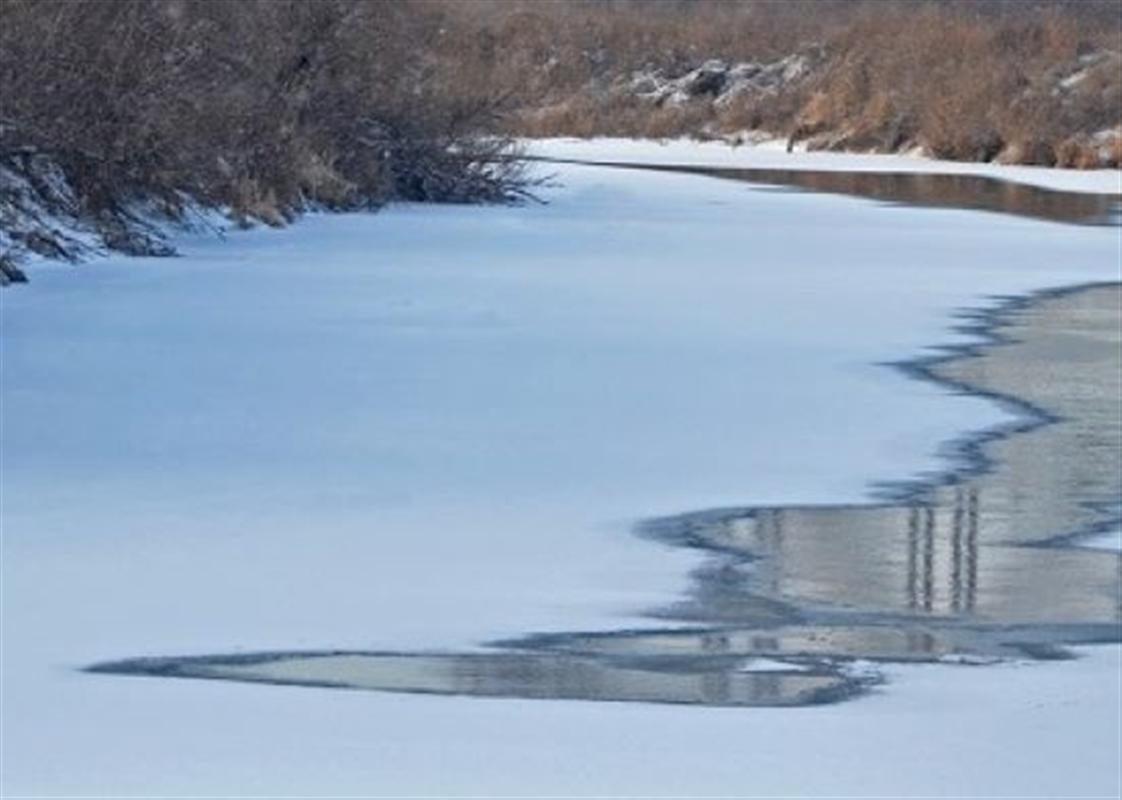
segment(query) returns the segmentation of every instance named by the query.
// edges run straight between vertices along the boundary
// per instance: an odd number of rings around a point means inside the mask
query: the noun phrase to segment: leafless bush
[[[440,44],[447,15],[433,5],[409,0],[388,3],[353,0],[3,0],[0,11],[0,166],[17,171],[27,153],[43,154],[58,165],[90,218],[106,222],[127,220],[127,208],[136,201],[156,202],[174,216],[186,200],[229,207],[240,216],[278,223],[309,204],[348,209],[398,199],[464,202],[507,198],[520,190],[517,164],[504,157],[507,142],[492,135],[500,103],[491,86],[463,84]]]

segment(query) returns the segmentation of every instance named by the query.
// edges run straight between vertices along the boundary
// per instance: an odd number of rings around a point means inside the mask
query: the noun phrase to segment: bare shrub
[[[374,3],[361,0],[241,0],[232,3],[197,0],[5,0],[0,6],[0,166],[18,171],[23,152],[46,155],[61,169],[90,219],[127,221],[130,203],[155,200],[173,215],[188,200],[231,208],[240,217],[280,224],[308,204],[348,209],[402,199],[464,202],[507,198],[520,190],[517,165],[505,157],[507,142],[494,134],[502,99],[491,86],[463,84],[440,42],[445,18],[437,7],[419,2]]]

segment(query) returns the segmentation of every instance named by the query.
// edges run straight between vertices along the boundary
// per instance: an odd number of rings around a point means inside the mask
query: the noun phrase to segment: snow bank
[[[666,76],[660,69],[636,71],[627,83],[628,89],[638,97],[657,106],[665,105],[681,105],[700,98],[710,98],[717,107],[727,106],[753,95],[770,94],[786,88],[808,76],[823,61],[824,53],[820,47],[810,47],[802,52],[794,53],[770,62],[740,62],[731,65],[719,59],[712,59],[677,77]]]

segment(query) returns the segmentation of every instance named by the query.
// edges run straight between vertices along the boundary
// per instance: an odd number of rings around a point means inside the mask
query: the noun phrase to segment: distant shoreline
[[[604,165],[669,168],[803,170],[807,171],[865,173],[885,173],[989,178],[1009,183],[1062,192],[1101,195],[1122,198],[1122,169],[1108,168],[1090,170],[945,160],[914,154],[898,154],[796,150],[788,153],[779,139],[739,144],[719,139],[701,140],[684,138],[654,139],[604,137],[581,138],[558,137],[554,138],[526,138],[519,140],[524,152],[532,159],[592,163]]]

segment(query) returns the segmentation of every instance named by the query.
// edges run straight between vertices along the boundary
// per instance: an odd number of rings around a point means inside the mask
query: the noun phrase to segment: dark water
[[[697,549],[708,555],[680,603],[649,613],[658,622],[641,631],[541,633],[494,644],[484,653],[301,652],[134,659],[93,666],[93,672],[231,680],[391,691],[549,699],[656,702],[738,706],[801,705],[839,700],[858,694],[877,681],[876,662],[982,663],[1001,658],[1063,658],[1066,645],[1122,640],[1122,554],[1071,546],[1074,539],[1118,527],[1122,505],[1122,284],[1105,284],[1037,295],[977,316],[974,323],[986,342],[901,366],[919,379],[936,381],[957,391],[990,397],[1019,411],[1019,423],[954,443],[954,468],[919,482],[880,487],[880,501],[864,505],[752,507],[708,510],[646,521],[637,533],[665,545]]]
[[[745,182],[760,188],[777,187],[789,190],[848,195],[899,205],[957,208],[997,212],[1072,224],[1122,226],[1122,197],[1118,194],[1098,194],[1047,189],[979,175],[968,175],[747,168],[734,168],[680,165],[656,165],[582,161],[604,166],[702,175]],[[564,160],[542,159],[565,164]]]

